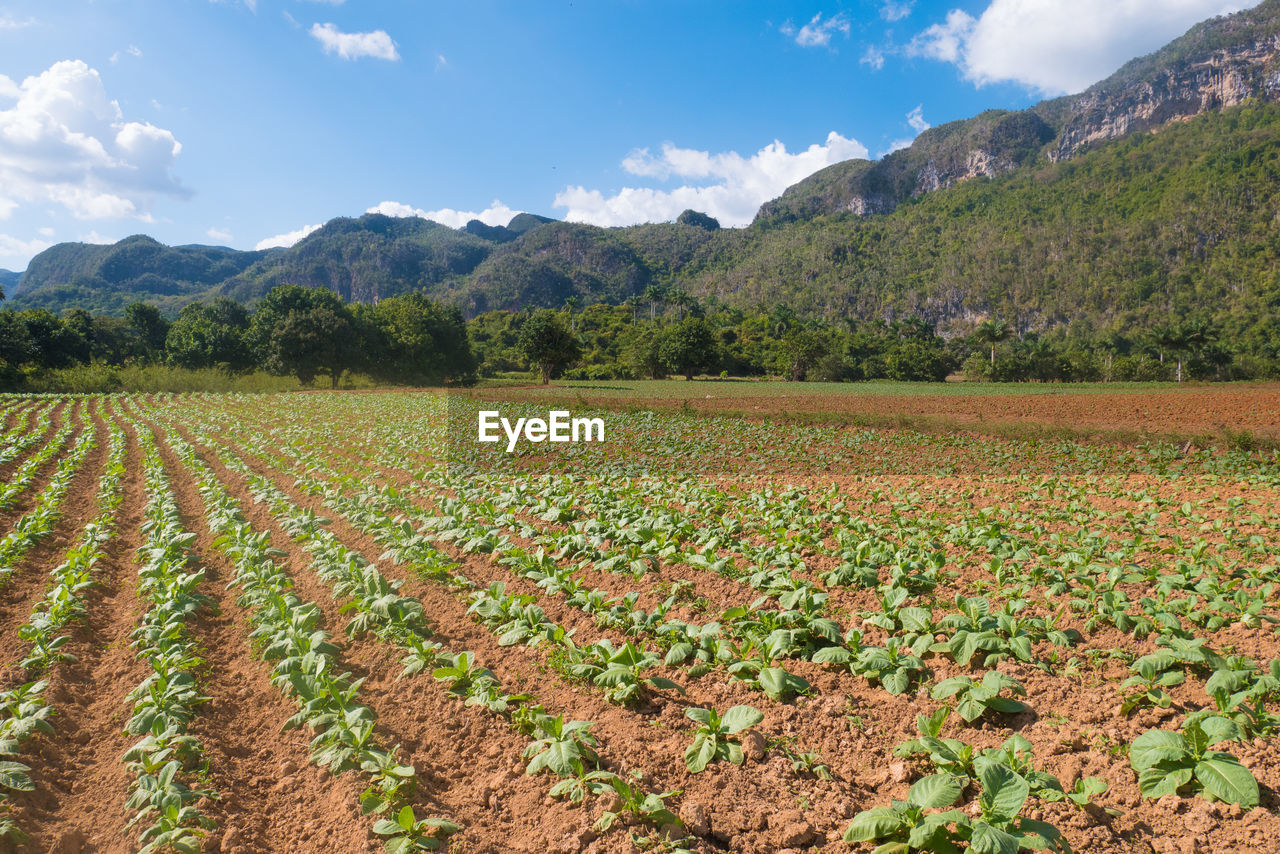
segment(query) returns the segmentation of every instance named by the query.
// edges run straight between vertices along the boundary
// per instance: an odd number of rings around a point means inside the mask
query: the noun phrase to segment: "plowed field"
[[[0,399],[0,851],[338,852],[444,850],[456,852],[811,851],[992,851],[1185,852],[1274,851],[1280,842],[1280,649],[1276,612],[1280,535],[1280,459],[1257,452],[1196,450],[1155,442],[1129,447],[653,413],[600,411],[607,437],[602,445],[522,445],[515,454],[473,442],[479,402],[436,394],[338,394]],[[1142,397],[1151,423],[1174,418],[1198,393],[1168,398],[1138,392],[1127,403],[1101,395],[1037,396],[1038,416],[1107,423]],[[954,416],[1017,417],[1016,398],[949,399]],[[1232,428],[1275,426],[1275,410],[1240,413]],[[1204,408],[1232,409],[1221,392],[1206,390]],[[493,406],[514,417],[539,411],[510,401]]]

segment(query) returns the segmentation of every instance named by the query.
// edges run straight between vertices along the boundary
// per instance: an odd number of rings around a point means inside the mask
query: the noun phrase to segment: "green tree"
[[[1010,338],[1012,331],[1006,322],[998,320],[988,320],[981,322],[974,333],[974,338],[979,343],[990,347],[990,362],[993,368],[995,364],[995,345]]]
[[[662,332],[659,344],[659,355],[663,362],[673,371],[683,374],[690,381],[695,373],[710,370],[718,363],[719,355],[715,331],[707,319],[690,316],[672,325]]]
[[[474,379],[476,365],[461,313],[456,307],[446,308],[432,301],[422,292],[383,299],[369,310],[375,335],[365,337],[367,350],[373,350],[369,363],[379,376],[399,382],[417,384],[436,384],[448,381],[470,381]],[[375,346],[368,338],[376,339]]]
[[[272,288],[257,305],[250,323],[248,338],[250,345],[265,368],[273,373],[294,375],[302,384],[310,384],[319,374],[327,374],[335,389],[343,372],[357,366],[362,350],[352,312],[337,294],[326,288],[305,288],[293,285],[283,285]]]
[[[782,343],[783,360],[786,373],[791,381],[800,381],[806,378],[808,372],[829,353],[828,342],[822,334],[814,330],[804,329],[794,329],[787,334]]]
[[[521,327],[518,348],[522,358],[539,369],[542,384],[548,384],[551,378],[557,375],[567,366],[581,358],[581,348],[577,339],[565,326],[559,314],[549,309],[544,309],[533,313]]]
[[[138,342],[140,353],[149,361],[156,361],[163,357],[165,345],[170,323],[156,306],[141,302],[134,302],[125,308],[125,322]]]
[[[246,371],[253,366],[252,354],[246,340],[249,323],[248,312],[241,304],[224,297],[219,297],[208,303],[193,303],[185,307],[168,329],[165,341],[165,360],[170,365],[192,369],[217,368],[232,373]]]

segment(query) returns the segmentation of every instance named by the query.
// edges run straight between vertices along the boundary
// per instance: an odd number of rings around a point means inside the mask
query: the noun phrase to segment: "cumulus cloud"
[[[875,46],[868,46],[860,60],[860,64],[864,64],[868,65],[875,70],[880,70],[883,66],[885,62],[885,56],[883,51],[879,48]]]
[[[292,246],[313,232],[321,228],[323,224],[316,224],[312,225],[306,225],[294,231],[281,234],[261,240],[254,246],[255,250],[262,250],[272,248],[286,248]]]
[[[218,241],[223,244],[230,244],[233,240],[233,234],[228,229],[215,227],[211,227],[206,231],[207,236],[212,239]]]
[[[880,9],[880,16],[887,21],[894,22],[904,19],[910,15],[914,6],[914,0],[885,0]]]
[[[312,25],[310,33],[322,46],[326,53],[332,53],[349,60],[367,57],[392,61],[396,61],[400,58],[394,42],[384,30],[361,33],[343,33],[333,23],[317,24]]]
[[[487,209],[479,212],[471,211],[463,211],[447,208],[431,211],[412,207],[406,204],[394,201],[384,201],[373,207],[367,209],[366,213],[376,213],[394,217],[421,217],[454,228],[460,228],[473,219],[479,220],[489,226],[507,225],[513,217],[522,212],[511,208],[496,198]]]
[[[17,20],[7,14],[0,14],[0,30],[21,29],[33,25],[36,21],[30,18],[22,20]]]
[[[125,53],[136,58],[140,58],[143,54],[140,48],[134,45],[130,45],[126,50]],[[117,63],[121,57],[121,52],[116,50],[108,60],[113,64]]]
[[[161,194],[185,199],[191,195],[171,172],[182,147],[171,132],[148,123],[125,120],[117,102],[109,99],[98,73],[79,60],[56,63],[40,75],[26,78],[19,87],[7,78],[0,78],[0,97],[16,102],[6,109],[0,100],[0,187],[11,203],[60,205],[79,219],[135,218],[150,223],[149,205]]]
[[[1070,4],[1054,0],[993,0],[977,18],[958,8],[916,36],[907,47],[907,53],[956,64],[965,78],[979,86],[999,82],[1015,82],[1050,96],[1080,91],[1118,69],[1126,60],[1156,50],[1202,19],[1255,6],[1259,0],[1076,0]]]
[[[710,214],[726,226],[748,225],[762,203],[780,195],[783,190],[825,166],[848,159],[869,157],[867,148],[857,141],[832,131],[823,144],[814,144],[794,154],[787,151],[785,145],[778,140],[746,158],[733,151],[714,154],[665,144],[658,156],[643,148],[632,152],[622,161],[623,168],[634,176],[664,180],[675,177],[691,182],[671,190],[628,186],[607,197],[602,191],[580,187],[568,187],[556,196],[554,206],[567,209],[565,219],[603,226],[617,226],[674,220],[684,209],[693,209]]]
[[[822,13],[818,13],[806,24],[798,29],[789,21],[782,26],[781,30],[783,34],[793,38],[796,44],[805,47],[829,46],[831,40],[834,34],[841,33],[847,37],[851,30],[849,19],[844,13],[839,13],[824,21],[822,19]]]

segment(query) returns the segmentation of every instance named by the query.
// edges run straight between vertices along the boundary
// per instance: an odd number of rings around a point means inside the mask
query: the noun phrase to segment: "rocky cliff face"
[[[1163,68],[1138,80],[1104,81],[1071,100],[1070,116],[1047,153],[1051,160],[1066,159],[1094,143],[1119,138],[1130,133],[1149,131],[1171,121],[1187,119],[1204,112],[1233,107],[1253,97],[1276,101],[1280,96],[1280,34],[1259,41],[1197,57],[1176,66]]]
[[[757,219],[790,220],[847,212],[865,216],[890,212],[905,200],[977,177],[995,177],[1041,157],[1055,162],[1069,158],[1091,146],[1129,134],[1155,130],[1168,123],[1235,106],[1249,99],[1280,100],[1280,0],[1267,0],[1250,10],[1204,22],[1156,53],[1134,60],[1112,76],[1080,94],[1051,100],[1021,112],[992,111],[923,132],[910,147],[877,161],[846,161],[812,175],[762,207]]]

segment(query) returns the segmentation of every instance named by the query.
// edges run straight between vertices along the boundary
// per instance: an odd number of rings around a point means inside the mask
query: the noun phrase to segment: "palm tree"
[[[654,284],[649,286],[644,290],[643,295],[644,299],[649,302],[651,311],[651,321],[656,321],[656,306],[665,299],[666,290],[663,286]]]
[[[1011,335],[1011,330],[1006,322],[998,320],[986,320],[977,327],[974,334],[977,341],[990,346],[990,359],[992,367],[994,367],[996,344],[1007,340]]]
[[[638,296],[634,295],[625,299],[624,304],[632,313],[632,326],[636,325],[638,308],[642,301],[642,299]]]
[[[666,301],[670,304],[675,306],[677,310],[677,320],[682,320],[684,311],[696,304],[694,298],[683,289],[678,287],[673,287],[666,293]]]
[[[580,306],[581,302],[580,298],[572,294],[564,299],[563,307],[569,316],[570,324],[570,332],[576,334],[576,319],[574,315],[575,310]]]

